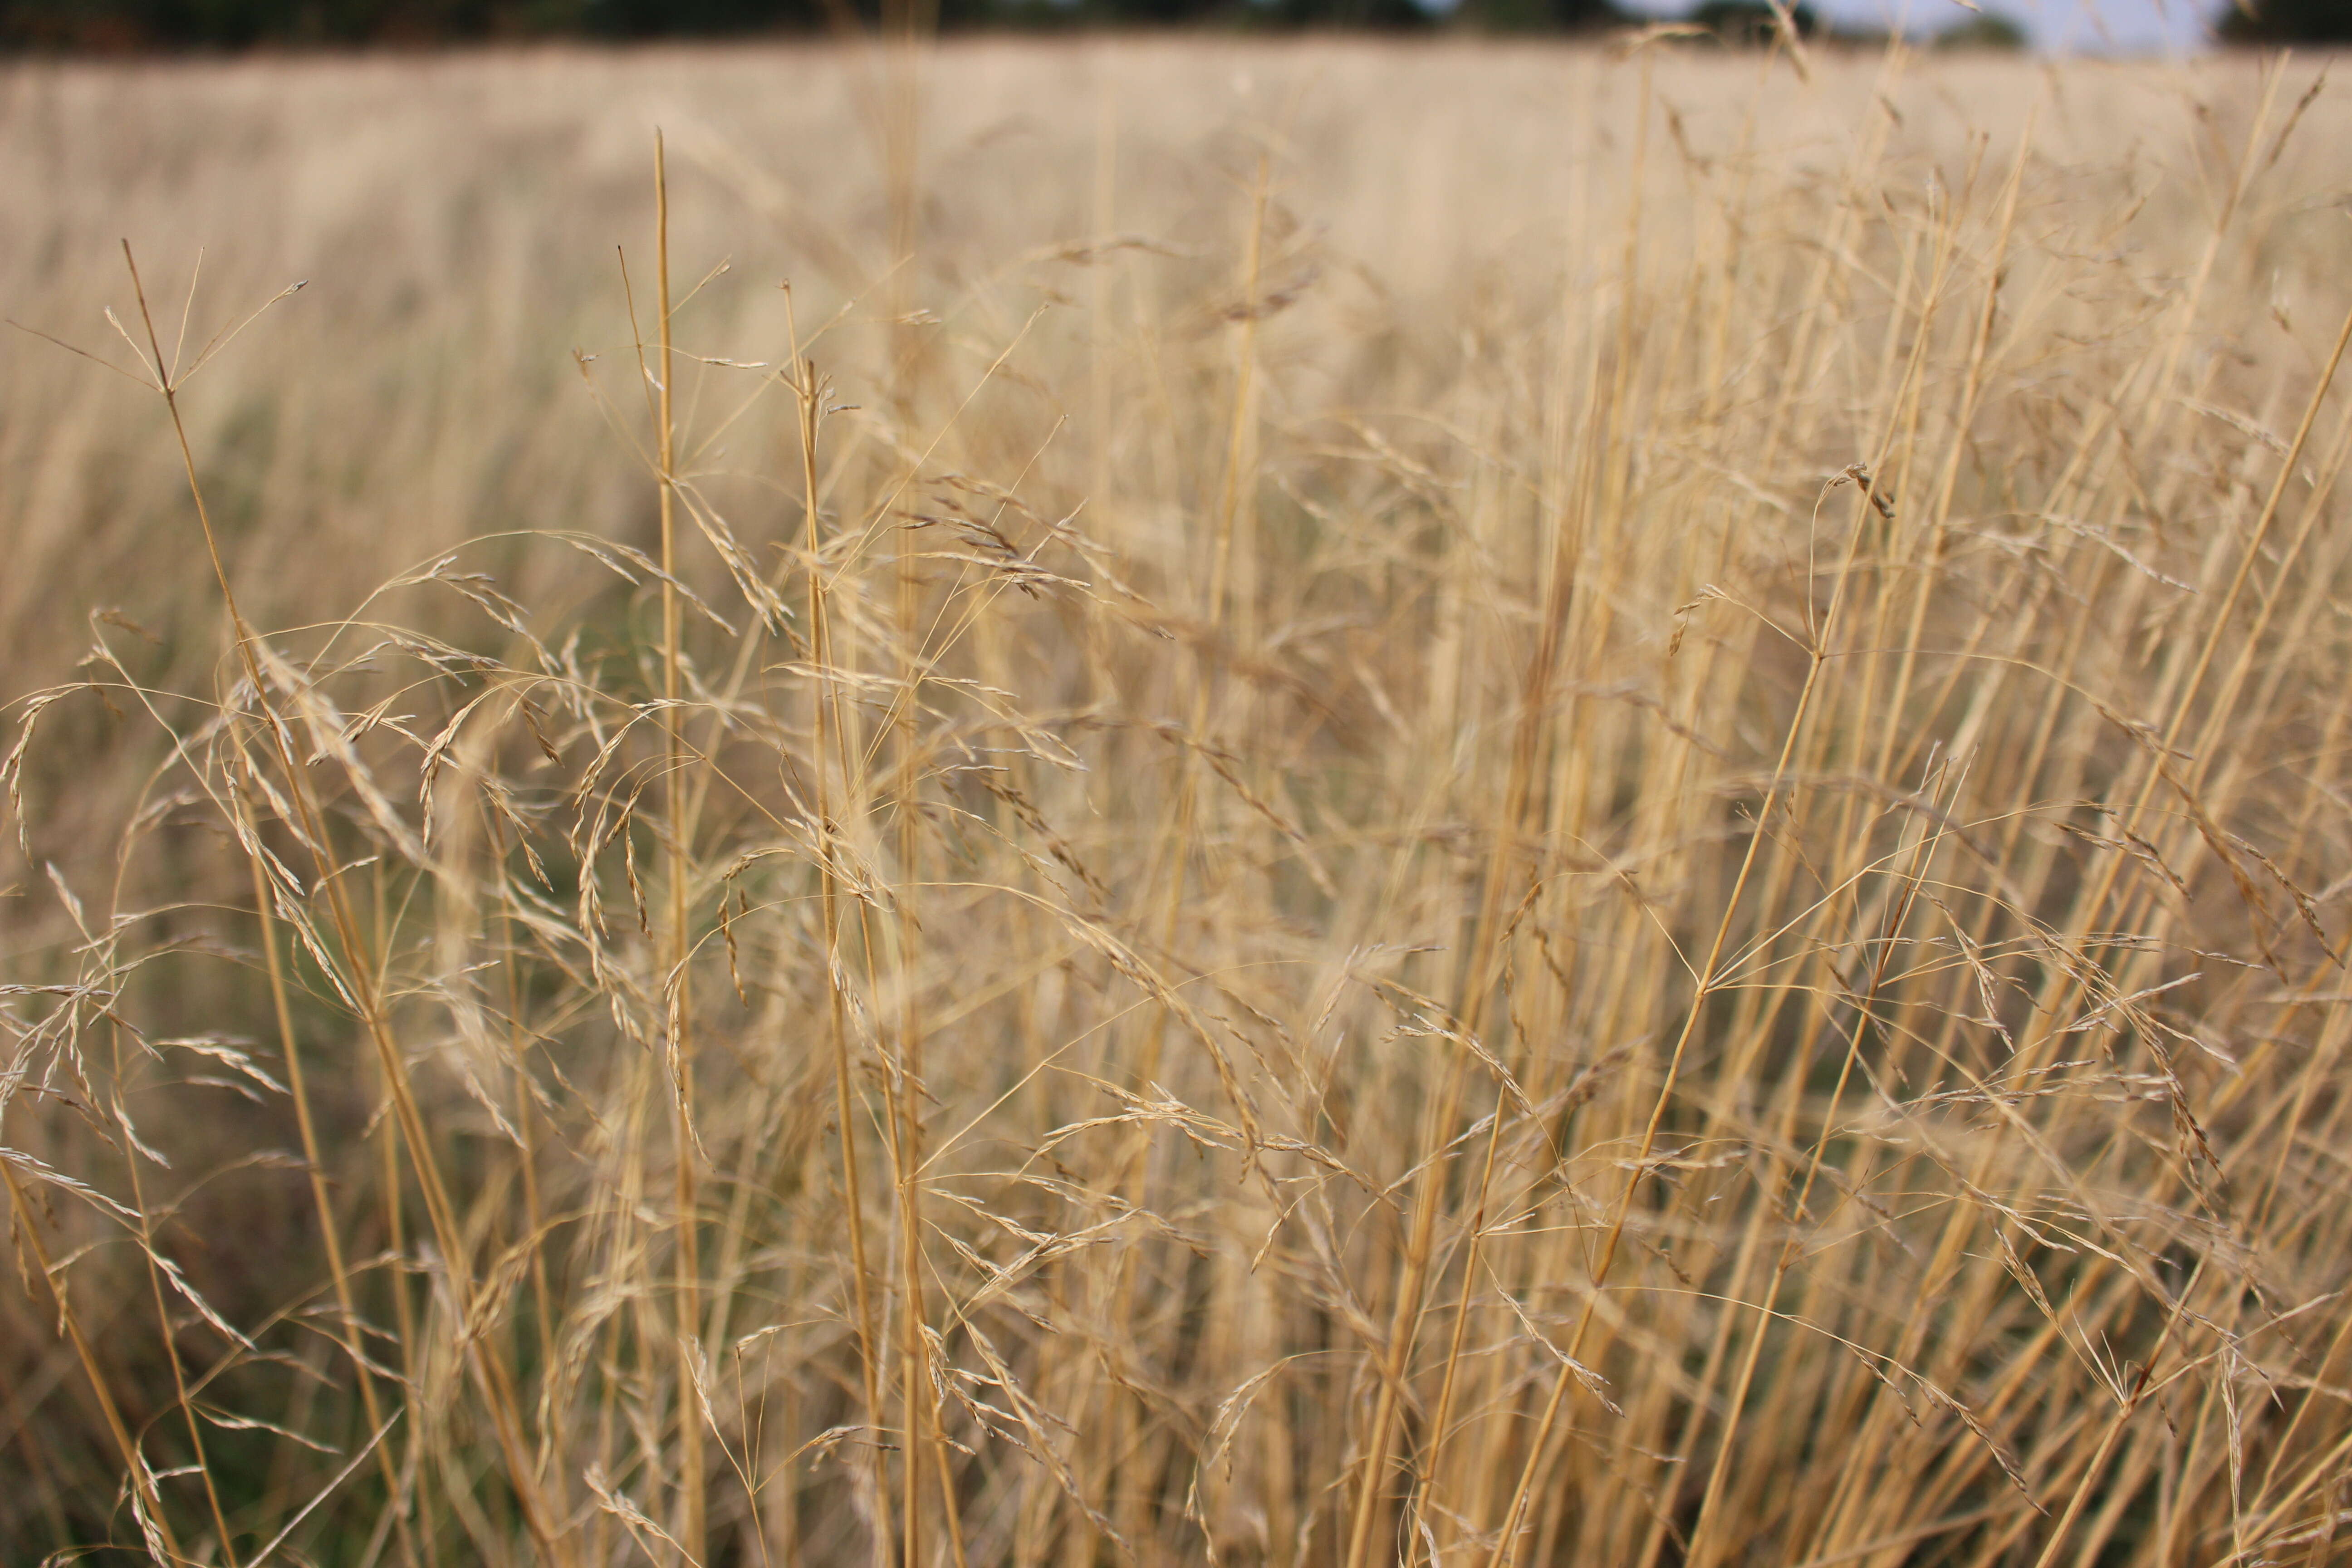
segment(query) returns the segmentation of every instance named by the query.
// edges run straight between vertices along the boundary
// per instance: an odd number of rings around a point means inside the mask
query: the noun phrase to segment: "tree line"
[[[878,24],[882,0],[0,0],[0,41],[11,46],[85,50],[436,43],[569,37],[618,40],[811,34]],[[945,29],[1156,26],[1418,28],[1434,20],[1415,0],[910,0],[928,13],[921,20]],[[1495,13],[1496,25],[1550,29],[1605,25],[1617,16],[1609,0],[1464,0]]]
[[[1422,0],[0,0],[0,49],[90,52],[434,44],[562,37],[616,40],[812,34],[875,26],[884,4],[918,6],[919,24],[948,29],[1177,27],[1274,30],[1346,28],[1405,32],[1449,28],[1502,32],[1590,31],[1636,20],[1609,0],[1459,0],[1442,15]],[[2352,41],[2352,0],[2238,0],[2216,29],[2224,41],[2263,44]],[[1773,30],[1765,0],[1702,0],[1690,15],[1729,42],[1755,41]],[[1999,47],[2022,44],[2016,26],[1989,14],[1953,34],[1951,41]],[[1809,6],[1791,8],[1803,31],[1819,30]]]

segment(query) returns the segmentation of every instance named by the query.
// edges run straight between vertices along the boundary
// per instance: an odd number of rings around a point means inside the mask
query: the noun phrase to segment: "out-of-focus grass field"
[[[16,1267],[0,1305],[0,1559],[229,1563],[1541,1564],[2325,1564],[2352,1513],[2352,1176],[2345,1166],[2352,868],[2347,704],[2352,94],[2314,58],[2120,65],[1836,51],[1162,39],[240,60],[0,68],[0,654],[10,841],[0,883],[0,1156]]]

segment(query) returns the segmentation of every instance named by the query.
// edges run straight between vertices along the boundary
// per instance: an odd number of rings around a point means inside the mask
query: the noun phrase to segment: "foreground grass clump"
[[[0,1154],[22,1287],[0,1294],[1,1544],[9,1562],[1178,1563],[2245,1563],[2335,1561],[2352,1443],[2352,1180],[2344,1170],[2347,529],[2342,92],[2297,64],[2119,70],[2011,63],[1158,44],[924,54],[551,55],[11,74],[0,151],[28,195],[0,255],[12,315],[124,373],[17,332],[0,359],[0,626],[16,687]]]

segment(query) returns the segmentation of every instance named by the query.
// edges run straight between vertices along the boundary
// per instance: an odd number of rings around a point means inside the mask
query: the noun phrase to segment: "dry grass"
[[[1521,50],[1156,43],[1041,47],[68,68],[0,73],[0,287],[9,316],[126,369],[120,377],[22,332],[0,346],[0,635],[15,721],[0,1150],[23,1285],[0,1296],[0,1555],[232,1563],[1018,1563],[2201,1564],[2334,1562],[2352,1465],[2352,1174],[2347,1174],[2347,96],[2307,62],[2137,68]],[[194,373],[199,344],[299,276],[311,280]],[[667,249],[656,240],[651,125],[667,132]]]

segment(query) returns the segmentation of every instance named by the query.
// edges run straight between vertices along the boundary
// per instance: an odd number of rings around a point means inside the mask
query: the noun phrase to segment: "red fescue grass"
[[[14,688],[0,1155],[22,1288],[0,1295],[0,1536],[9,1561],[1007,1564],[2218,1564],[2334,1562],[2352,1467],[2352,1183],[2344,1169],[2347,570],[2347,100],[2312,61],[2120,67],[1906,57],[1171,41],[10,68],[0,79],[9,345],[0,352],[0,623]]]

